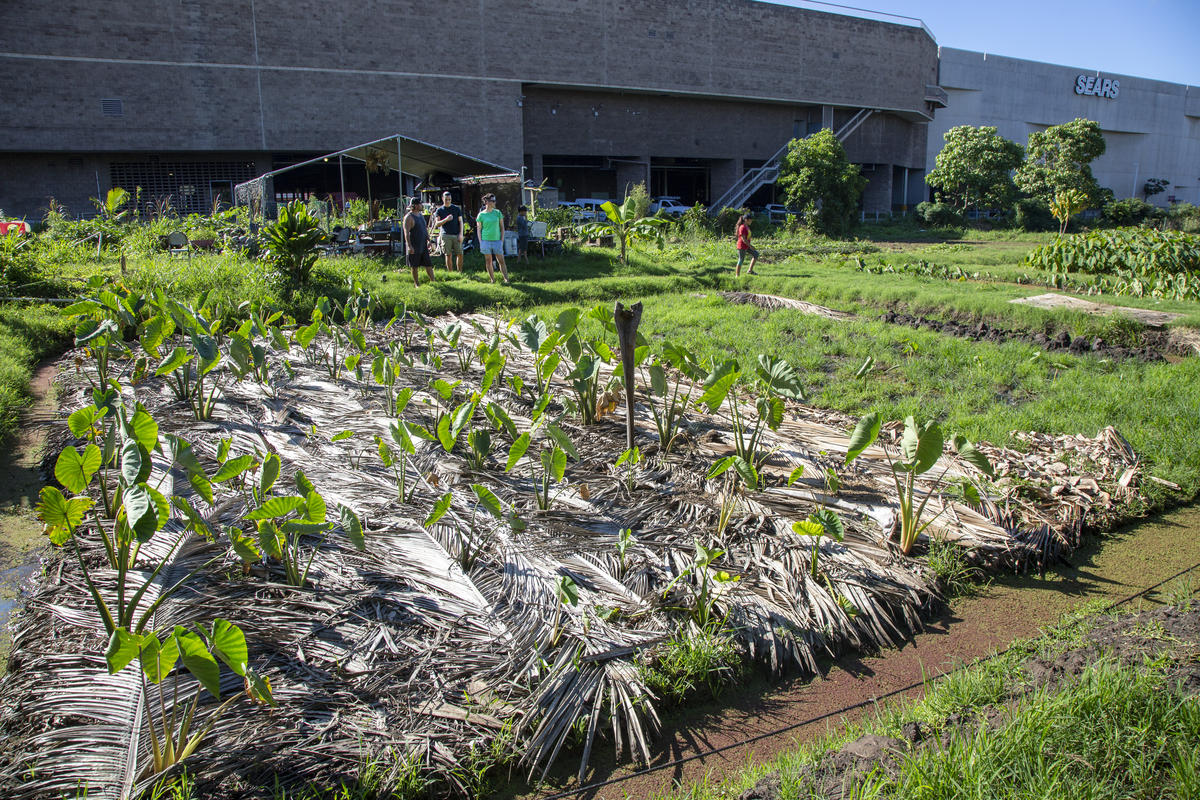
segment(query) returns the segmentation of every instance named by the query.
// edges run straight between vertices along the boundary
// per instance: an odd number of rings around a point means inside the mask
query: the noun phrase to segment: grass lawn
[[[927,684],[925,698],[914,705],[886,705],[865,725],[850,725],[811,746],[785,752],[744,772],[675,797],[699,800],[737,796],[765,775],[775,775],[782,798],[828,797],[822,788],[837,787],[849,798],[917,798],[945,800],[991,797],[1055,798],[1200,797],[1200,759],[1194,745],[1200,735],[1200,705],[1195,694],[1177,684],[1179,662],[1192,658],[1199,643],[1170,635],[1163,627],[1161,611],[1119,615],[1097,614],[1094,608],[1071,616],[1036,640],[1016,643],[999,657]],[[877,763],[860,763],[858,772],[845,771],[846,759],[831,758],[833,752],[867,734],[891,737],[899,748],[912,741],[911,749]],[[1070,665],[1056,680],[1038,682],[1046,665],[1069,663],[1071,652],[1083,653],[1085,666]],[[1138,640],[1146,655],[1135,655],[1120,640]],[[1108,654],[1114,641],[1119,657]]]

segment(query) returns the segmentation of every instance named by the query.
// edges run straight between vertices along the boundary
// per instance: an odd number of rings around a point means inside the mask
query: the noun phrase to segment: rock
[[[771,773],[758,780],[755,785],[738,796],[738,800],[779,800],[782,796],[782,786],[780,777],[778,773]]]
[[[924,725],[917,721],[913,721],[904,724],[902,727],[902,732],[906,740],[911,744],[917,744],[926,738],[927,731]]]
[[[900,739],[873,734],[867,734],[844,746],[840,752],[861,760],[880,761],[894,754],[906,752],[907,748],[906,743]]]
[[[1065,331],[1060,331],[1058,335],[1052,340],[1052,346],[1059,348],[1068,348],[1071,344],[1071,336]]]

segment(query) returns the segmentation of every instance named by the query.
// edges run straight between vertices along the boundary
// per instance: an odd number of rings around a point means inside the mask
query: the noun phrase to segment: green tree
[[[1030,133],[1025,160],[1013,177],[1021,192],[1050,204],[1058,193],[1074,189],[1082,192],[1093,206],[1101,205],[1101,189],[1091,171],[1090,162],[1105,152],[1105,141],[1097,121],[1078,118],[1070,122],[1049,127],[1045,131]]]
[[[1024,150],[1019,144],[999,136],[997,128],[989,126],[979,127],[965,125],[953,127],[944,134],[945,145],[936,158],[935,167],[926,177],[926,182],[964,213],[972,208],[1007,208],[1012,202],[1016,190],[1010,173],[1021,165]]]
[[[807,138],[791,140],[782,164],[778,183],[784,190],[787,204],[803,211],[806,225],[812,230],[829,235],[844,234],[852,223],[857,203],[868,181],[861,175],[859,166],[849,162],[842,145],[830,130],[823,130]]]

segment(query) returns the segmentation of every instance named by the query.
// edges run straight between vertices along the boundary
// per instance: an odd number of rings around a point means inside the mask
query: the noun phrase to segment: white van
[[[600,207],[607,202],[611,202],[607,199],[589,198],[578,198],[573,202],[580,207],[586,217],[585,221],[603,221],[607,220],[607,213]]]

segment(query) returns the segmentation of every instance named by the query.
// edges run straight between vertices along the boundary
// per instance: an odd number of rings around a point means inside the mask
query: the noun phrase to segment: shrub
[[[1026,260],[1026,265],[1066,277],[1067,273],[1080,272],[1102,276],[1099,283],[1104,290],[1135,296],[1149,296],[1180,300],[1200,300],[1200,238],[1184,233],[1158,231],[1150,228],[1121,228],[1112,230],[1094,231],[1085,235],[1065,236],[1031,251]]]
[[[573,213],[571,207],[559,206],[549,207],[535,206],[534,220],[547,223],[548,233],[561,228],[574,226]]]
[[[1014,206],[1014,222],[1019,229],[1028,232],[1039,232],[1057,229],[1057,224],[1047,204],[1040,200],[1032,198],[1026,198],[1016,202]]]
[[[1166,214],[1165,226],[1171,229],[1188,233],[1200,233],[1200,207],[1187,203],[1173,204]]]
[[[637,218],[645,217],[650,215],[651,198],[644,182],[639,182],[631,186],[625,198],[634,200],[634,211]]]
[[[708,239],[712,237],[715,230],[713,219],[707,213],[707,209],[701,204],[697,203],[676,220],[676,229],[685,236]]]
[[[735,231],[739,220],[743,213],[746,213],[746,209],[725,207],[720,209],[713,220],[713,227],[715,227],[715,232],[720,236],[727,236],[732,235]]]
[[[965,224],[965,219],[958,211],[947,203],[939,202],[933,203],[925,201],[916,205],[915,214],[922,223],[929,227],[957,227]]]
[[[268,258],[284,278],[290,289],[305,284],[318,257],[317,246],[327,238],[320,227],[320,221],[311,215],[302,201],[294,201],[280,207],[277,221],[265,227],[263,233]]]
[[[1139,225],[1151,220],[1160,220],[1166,215],[1162,210],[1140,199],[1134,198],[1129,198],[1111,202],[1104,206],[1103,211],[1104,219],[1113,226],[1124,227]]]

